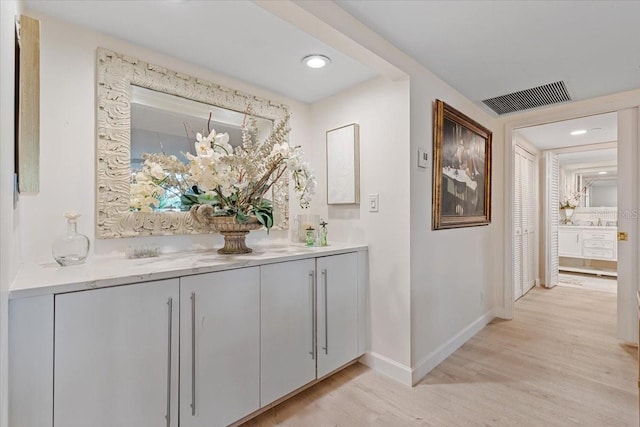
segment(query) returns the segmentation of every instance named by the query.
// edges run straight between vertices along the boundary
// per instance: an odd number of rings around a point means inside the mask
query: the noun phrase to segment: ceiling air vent
[[[542,106],[571,101],[571,98],[564,82],[561,81],[552,83],[484,100],[482,102],[498,114],[500,115],[513,112],[520,111]]]

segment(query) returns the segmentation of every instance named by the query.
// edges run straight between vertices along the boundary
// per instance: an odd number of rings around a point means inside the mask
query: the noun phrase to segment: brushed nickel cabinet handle
[[[192,358],[191,362],[192,386],[191,407],[192,411],[192,416],[195,416],[196,412],[196,293],[192,291],[191,296],[191,352]]]
[[[312,328],[312,347],[309,353],[312,357],[312,360],[315,360],[316,354],[316,303],[315,280],[315,272],[310,270],[309,275],[310,281],[311,303],[311,314],[312,320],[311,324]]]
[[[323,268],[322,274],[323,278],[324,290],[324,318],[325,344],[323,349],[328,356],[328,297],[328,292],[327,288],[328,288],[327,270]]]
[[[172,324],[173,298],[170,297],[167,302],[168,310],[168,335],[167,358],[167,392],[166,425],[168,427],[170,427],[171,423],[171,385],[172,363]]]

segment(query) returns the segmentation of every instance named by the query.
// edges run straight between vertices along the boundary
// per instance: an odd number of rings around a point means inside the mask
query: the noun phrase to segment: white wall
[[[254,87],[238,81],[125,42],[33,12],[27,14],[41,20],[41,163],[39,195],[21,195],[20,228],[22,245],[21,262],[53,262],[50,250],[52,241],[67,230],[63,212],[73,209],[81,213],[78,230],[91,239],[91,254],[97,255],[124,251],[128,245],[155,243],[161,245],[164,251],[174,251],[197,248],[209,248],[221,245],[222,239],[218,234],[194,236],[167,236],[127,239],[96,240],[95,235],[95,152],[96,140],[95,113],[96,48],[100,46],[236,89],[289,105],[292,111],[290,143],[307,147],[308,109],[306,105]],[[253,232],[248,239],[249,243],[267,238],[265,232]],[[271,232],[269,239],[288,237],[286,233]],[[292,203],[292,214],[296,213],[296,206]]]
[[[410,206],[409,145],[409,80],[394,82],[381,78],[360,85],[311,106],[313,147],[313,165],[318,174],[319,192],[316,199],[324,204],[317,210],[328,221],[329,241],[362,242],[369,244],[369,290],[370,326],[369,349],[374,358],[368,362],[375,366],[379,358],[393,360],[402,366],[395,366],[407,377],[411,361],[410,346],[410,265],[409,243],[411,230],[408,223]],[[360,205],[326,205],[326,130],[357,122],[360,126]],[[368,194],[379,194],[379,212],[368,212]],[[376,366],[383,371],[385,366]]]
[[[0,1],[0,91],[1,95],[0,100],[0,427],[7,426],[8,390],[7,377],[8,351],[8,290],[18,268],[19,243],[17,225],[17,212],[13,206],[14,137],[14,48],[15,32],[14,19],[20,12],[20,6],[18,1]]]
[[[345,52],[360,53],[365,60],[370,56],[378,57],[410,76],[410,150],[397,154],[404,156],[409,167],[410,183],[410,310],[401,316],[409,315],[411,320],[411,353],[409,381],[401,375],[396,376],[402,381],[414,382],[425,374],[492,319],[496,298],[502,298],[504,244],[503,237],[504,206],[502,201],[504,149],[503,132],[496,119],[457,92],[428,70],[351,16],[333,2],[309,1],[295,4],[304,11],[293,10],[296,6],[289,4],[279,9],[271,4],[267,7],[294,23],[305,22],[306,27],[313,35]],[[417,168],[417,150],[419,146],[432,154],[432,104],[437,97],[475,119],[493,131],[492,224],[486,227],[436,231],[431,231],[431,208],[432,166],[425,170]],[[394,360],[388,362],[405,364],[405,359]],[[360,45],[362,51],[358,50],[354,42]],[[331,28],[323,28],[321,24],[326,24]],[[309,14],[318,21],[314,23]],[[499,289],[499,296],[493,293]]]
[[[494,290],[501,280],[503,201],[502,203],[503,150],[502,133],[495,120],[433,75],[417,67],[411,67],[409,71],[411,76],[411,144],[410,155],[411,177],[411,297],[413,382],[415,383],[489,322],[493,318]],[[441,99],[493,131],[492,160],[492,223],[488,226],[432,231],[432,165],[427,169],[417,168],[417,149],[423,148],[432,155],[432,104],[435,99]]]

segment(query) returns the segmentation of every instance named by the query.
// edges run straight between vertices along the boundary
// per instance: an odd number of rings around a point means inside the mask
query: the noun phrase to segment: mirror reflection
[[[576,180],[580,188],[587,188],[581,203],[583,207],[617,207],[617,172],[614,168],[607,170],[597,170],[579,173],[576,176]]]
[[[617,149],[613,148],[590,150],[562,153],[558,155],[560,170],[560,191],[561,200],[570,200],[574,207],[593,208],[615,208],[617,204]]]
[[[157,153],[173,157],[188,166],[187,153],[195,155],[196,133],[208,135],[211,129],[215,129],[216,133],[228,133],[229,143],[233,148],[242,144],[242,127],[246,114],[138,86],[131,85],[131,183],[135,182],[137,172],[141,171],[145,159]],[[153,206],[153,211],[176,211],[185,210],[181,203],[181,194],[185,191],[176,182],[175,191],[168,191],[163,194],[158,206]],[[256,117],[258,131],[257,139],[262,142],[268,135],[274,123],[268,119]]]

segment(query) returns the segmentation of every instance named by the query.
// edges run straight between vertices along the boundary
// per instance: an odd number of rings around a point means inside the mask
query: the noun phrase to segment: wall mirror
[[[578,189],[586,187],[585,195],[581,200],[581,206],[586,207],[617,207],[617,172],[616,168],[600,168],[592,170],[579,172],[575,174],[576,188]]]
[[[194,134],[207,128],[208,117],[212,116],[211,126],[219,132],[229,132],[231,145],[241,143],[241,128],[248,106],[257,119],[260,137],[266,137],[275,121],[283,119],[289,113],[286,106],[227,88],[102,48],[98,48],[97,57],[97,238],[112,238],[157,235],[207,233],[195,224],[188,213],[169,203],[154,212],[138,212],[130,209],[131,175],[141,166],[143,153],[158,153],[173,154],[186,161],[183,154],[194,150]],[[288,180],[284,179],[273,188],[274,214],[274,229],[288,229]]]
[[[617,148],[605,148],[601,149],[568,152],[558,154],[560,170],[560,184],[561,198],[572,194],[579,195],[577,202],[578,207],[595,208],[615,208],[617,204]]]

